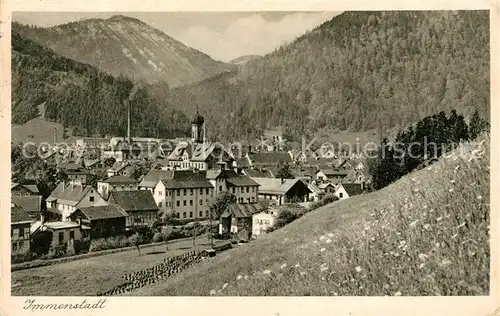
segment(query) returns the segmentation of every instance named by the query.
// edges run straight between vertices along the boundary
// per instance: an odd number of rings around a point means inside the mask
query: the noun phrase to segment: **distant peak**
[[[107,21],[125,21],[137,23],[144,24],[141,20],[127,16],[123,15],[115,15],[107,19]]]

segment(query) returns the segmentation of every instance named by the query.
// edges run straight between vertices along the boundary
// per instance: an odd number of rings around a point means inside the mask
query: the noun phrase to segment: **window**
[[[123,185],[121,187],[123,191],[125,188],[125,186]]]
[[[159,202],[158,205],[158,207],[162,207],[162,202]]]
[[[30,239],[30,231],[29,230],[25,230],[24,233],[24,239]]]
[[[177,192],[177,196],[180,196],[180,189],[178,189]]]
[[[186,212],[183,212],[183,218],[186,218]]]
[[[170,189],[168,192],[168,196],[171,196],[172,191],[171,193]]]
[[[159,196],[162,196],[162,191],[158,191]]]
[[[185,206],[187,206],[187,201],[185,199],[183,202],[184,207]]]
[[[193,212],[190,212],[189,215],[190,218],[194,217],[193,216]]]
[[[255,187],[252,187],[252,192],[255,192]]]
[[[254,197],[251,198],[253,203],[255,201],[255,197]]]
[[[235,187],[232,188],[232,193],[235,194],[236,192],[235,191]]]
[[[177,219],[178,218],[180,218],[180,213],[178,211],[176,214]]]
[[[64,232],[59,232],[58,237],[59,243],[62,243],[64,239]]]
[[[24,227],[20,227],[19,230],[18,236],[21,237],[25,236],[24,235]]]
[[[16,242],[12,244],[13,251],[16,251],[18,246],[17,242]]]
[[[21,250],[24,246],[24,241],[20,241],[19,244],[19,249]]]
[[[244,187],[241,187],[241,193],[244,193]]]
[[[203,195],[203,189],[200,189],[200,195]]]
[[[190,195],[193,195],[194,194],[194,190],[192,189],[190,189]]]
[[[250,189],[249,187],[246,187],[246,192],[249,193]]]
[[[177,201],[176,205],[179,207],[180,205],[180,201]]]
[[[70,237],[70,239],[74,239],[75,232],[74,231],[70,231],[69,235]]]
[[[116,190],[116,186],[114,184],[113,189]]]
[[[343,197],[343,193],[341,191],[339,194],[340,199],[341,198]]]
[[[203,205],[203,201],[204,200],[200,199],[200,203],[198,204]]]
[[[219,192],[223,191],[222,190],[222,186],[219,186]]]
[[[209,195],[209,190],[210,189],[206,188],[206,194]]]
[[[190,206],[193,206],[193,200],[190,200]]]
[[[206,211],[206,217],[210,216],[209,215],[209,211]]]
[[[90,202],[94,202],[94,196],[90,196],[89,199]]]
[[[19,229],[18,228],[14,228],[13,231],[13,237],[18,237],[19,235]]]
[[[202,217],[203,216],[203,212],[201,211],[199,211],[199,217]]]
[[[188,195],[187,194],[187,189],[184,189],[184,196]]]

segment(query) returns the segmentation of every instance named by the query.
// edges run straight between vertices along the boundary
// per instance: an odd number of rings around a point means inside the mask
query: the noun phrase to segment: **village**
[[[299,149],[283,150],[284,139],[280,127],[267,130],[260,147],[248,145],[237,151],[206,140],[204,118],[197,112],[191,120],[191,138],[172,141],[172,149],[162,149],[163,155],[159,155],[160,139],[130,137],[130,119],[127,137],[99,138],[74,138],[72,146],[62,155],[55,132],[51,152],[45,153],[44,159],[55,163],[57,171],[66,176],[45,199],[35,184],[23,183],[11,183],[11,234],[12,258],[53,258],[84,253],[92,240],[124,236],[129,237],[135,233],[151,236],[173,223],[179,227],[196,227],[193,238],[204,234],[235,243],[248,242],[271,230],[282,210],[297,207],[304,209],[328,196],[343,199],[364,193],[369,183],[365,163],[354,154],[350,158],[340,159],[330,152],[326,156],[307,155]],[[50,131],[55,123],[46,122],[39,118],[25,124],[25,130],[32,123],[40,133],[45,128]],[[145,160],[150,168],[137,178],[136,169],[144,168]],[[91,184],[88,179],[101,176]],[[92,159],[81,153],[93,153]],[[163,239],[174,239],[171,233]],[[143,242],[159,240],[142,238]],[[151,158],[151,149],[156,152]]]

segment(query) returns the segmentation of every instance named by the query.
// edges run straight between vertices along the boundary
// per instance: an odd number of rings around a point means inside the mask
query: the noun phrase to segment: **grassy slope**
[[[289,225],[254,242],[220,254],[210,261],[191,268],[167,281],[136,291],[131,295],[246,295],[253,296],[274,295],[278,296],[289,295],[488,295],[489,288],[489,137],[481,144],[466,144],[460,147],[467,155],[457,156],[458,149],[451,158],[444,158],[434,165],[405,177],[388,187],[377,192],[337,202],[315,210]],[[468,161],[472,154],[480,157],[475,160]]]
[[[62,263],[43,267],[16,271],[12,272],[12,295],[59,296],[71,295],[76,296],[94,296],[99,291],[104,292],[124,282],[123,275],[152,267],[162,262],[165,257],[174,256],[192,249],[192,239],[187,239],[170,242],[167,252],[164,245],[141,249],[141,256],[134,250]],[[208,240],[205,236],[198,239],[196,249],[204,249],[208,247]]]

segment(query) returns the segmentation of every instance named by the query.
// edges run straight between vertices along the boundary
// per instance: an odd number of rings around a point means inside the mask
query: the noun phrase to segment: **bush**
[[[153,241],[154,243],[164,241],[164,235],[160,232],[156,232],[153,237],[152,239],[152,243]]]
[[[89,240],[84,241],[76,240],[74,242],[74,246],[75,252],[76,254],[80,254],[89,252],[91,241]]]
[[[332,193],[329,194],[324,196],[323,199],[320,200],[311,204],[309,208],[309,211],[313,210],[325,205],[336,201],[340,199]]]
[[[20,263],[33,260],[36,259],[37,255],[34,253],[29,252],[27,253],[21,254],[17,254],[11,255],[11,264]]]
[[[48,259],[51,259],[61,257],[65,255],[66,253],[67,247],[67,243],[56,243],[52,242],[50,247],[48,255]]]
[[[112,237],[95,239],[91,240],[89,250],[91,252],[120,248],[126,247],[130,245],[129,241],[123,236],[116,236]]]

